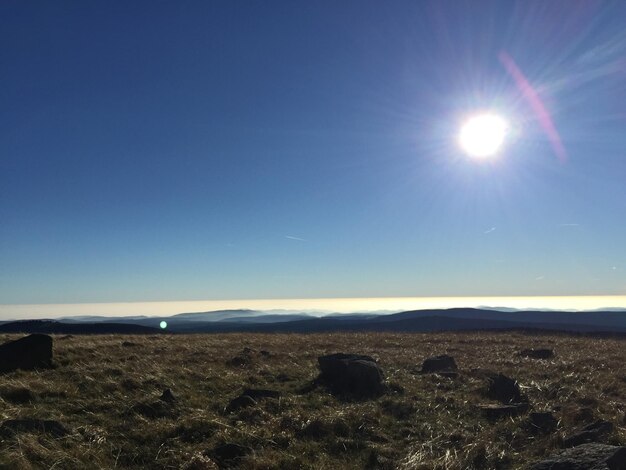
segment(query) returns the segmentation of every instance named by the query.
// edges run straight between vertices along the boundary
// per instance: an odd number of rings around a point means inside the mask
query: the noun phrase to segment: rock
[[[218,470],[219,468],[217,464],[213,460],[206,456],[201,453],[196,453],[191,459],[191,460],[182,465],[181,470]]]
[[[25,418],[21,419],[13,419],[4,421],[0,426],[0,435],[7,437],[19,433],[37,432],[49,434],[55,437],[61,437],[65,436],[69,433],[68,429],[59,422],[54,420],[44,420],[38,419]]]
[[[31,402],[35,400],[35,396],[33,392],[29,389],[25,387],[21,387],[4,387],[0,389],[0,397],[4,400],[11,403],[16,404],[23,404]]]
[[[175,409],[170,405],[172,404],[159,400],[151,403],[138,403],[132,406],[131,412],[139,414],[151,419],[154,419],[168,417],[172,417],[175,413]]]
[[[368,356],[361,355],[337,353],[329,355],[318,357],[318,361],[321,372],[319,380],[330,388],[331,392],[338,395],[354,397],[355,398],[372,398],[380,395],[385,391],[385,387],[383,383],[384,376],[382,371],[374,359]]]
[[[587,443],[562,451],[558,454],[554,455],[547,459],[533,465],[529,470],[626,470],[626,447],[615,446],[593,443]]]
[[[552,432],[556,430],[558,423],[558,421],[551,412],[534,412],[530,413],[529,420],[529,428],[531,433],[537,434],[541,433],[543,434]]]
[[[264,398],[273,398],[277,399],[281,397],[281,393],[277,391],[264,389],[252,389],[248,388],[243,391],[242,396],[246,396],[250,397],[255,400],[258,400]]]
[[[268,351],[266,350],[261,350],[260,353],[261,356],[266,357],[270,357],[271,355],[272,354]]]
[[[506,417],[519,415],[525,413],[529,408],[528,403],[514,403],[505,405],[493,404],[486,404],[477,406],[485,418],[491,421],[494,421]]]
[[[243,354],[236,356],[227,361],[227,365],[231,366],[232,367],[244,367],[250,365],[252,362],[252,358],[248,355],[244,354]]]
[[[426,359],[423,363],[421,373],[437,373],[441,372],[446,373],[452,372],[458,370],[458,368],[453,357],[446,355],[440,355]]]
[[[28,370],[38,368],[46,368],[52,366],[52,336],[41,334],[31,334],[31,335],[12,341],[0,345],[0,372],[8,372],[20,369]]]
[[[554,357],[554,350],[545,348],[536,349],[532,348],[530,349],[525,349],[520,351],[519,355],[523,357],[531,358],[536,359],[548,359]]]
[[[233,443],[226,443],[216,447],[212,450],[211,454],[217,461],[223,465],[231,463],[235,463],[243,458],[243,457],[252,452],[252,450],[248,447]]]
[[[314,439],[320,439],[333,435],[331,423],[316,419],[307,424],[302,430],[297,433],[300,437]]]
[[[588,407],[583,407],[578,410],[574,415],[574,419],[576,423],[590,422],[594,420],[595,418],[595,414],[593,409]]]
[[[280,398],[281,394],[277,391],[264,389],[253,389],[250,388],[244,389],[243,393],[239,396],[230,401],[230,403],[225,407],[225,412],[229,413],[234,412],[247,407],[256,405],[258,400],[268,398],[273,398],[275,399]]]
[[[407,420],[415,414],[416,410],[415,406],[411,402],[398,400],[385,400],[380,403],[381,408],[384,413],[392,416],[398,420]]]
[[[499,373],[486,373],[487,385],[487,389],[486,393],[489,398],[496,400],[504,404],[523,402],[519,386],[515,380]]]
[[[225,411],[227,413],[231,413],[247,407],[256,405],[258,403],[254,399],[246,395],[242,395],[237,397],[230,401],[230,403],[226,406]]]
[[[450,378],[453,379],[458,377],[459,375],[460,374],[456,371],[440,371],[435,373],[439,376]]]
[[[160,401],[161,400],[168,403],[172,403],[176,401],[176,398],[170,388],[166,388],[168,389],[165,389],[160,397]]]
[[[608,421],[599,420],[583,428],[578,432],[563,440],[563,447],[572,447],[587,443],[598,442],[613,431],[613,424]]]

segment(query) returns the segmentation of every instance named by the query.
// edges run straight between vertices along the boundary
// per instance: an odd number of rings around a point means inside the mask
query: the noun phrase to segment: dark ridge
[[[0,333],[19,333],[68,334],[150,334],[161,333],[162,330],[155,328],[133,324],[119,323],[66,323],[50,320],[25,320],[5,323],[0,325]]]
[[[481,331],[560,332],[568,334],[574,334],[619,337],[626,337],[626,327],[608,327],[601,325],[595,325],[530,322],[526,322],[469,318],[458,318],[442,316],[427,316],[426,317],[395,319],[387,322],[366,320],[338,320],[330,318],[324,318],[267,324],[248,324],[223,322],[215,323],[198,323],[194,325],[178,325],[176,331],[188,333],[223,333],[228,332],[293,333],[346,332],[430,332],[453,331]]]

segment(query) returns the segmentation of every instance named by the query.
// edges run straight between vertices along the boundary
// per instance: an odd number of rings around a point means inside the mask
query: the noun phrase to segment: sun
[[[490,157],[498,153],[504,143],[509,127],[507,121],[502,117],[496,114],[488,113],[471,116],[462,126],[458,138],[460,147],[470,156],[477,158],[483,158]]]

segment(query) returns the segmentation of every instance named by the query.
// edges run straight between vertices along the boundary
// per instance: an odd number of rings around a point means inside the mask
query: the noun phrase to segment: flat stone
[[[36,432],[49,434],[55,437],[62,437],[69,434],[69,430],[59,422],[54,420],[47,420],[27,418],[21,419],[13,419],[4,421],[0,426],[0,435],[5,436],[9,436],[20,433]]]
[[[489,420],[493,421],[510,416],[514,416],[522,414],[528,411],[529,407],[528,403],[514,403],[510,404],[489,404],[477,405],[483,416]]]
[[[595,443],[587,443],[563,451],[531,466],[529,470],[626,470],[626,447],[621,447]]]
[[[277,399],[280,398],[281,394],[279,391],[270,390],[266,389],[254,389],[248,388],[243,391],[242,396],[248,396],[255,400],[266,398],[273,398]]]
[[[613,424],[607,421],[599,420],[583,428],[578,432],[563,440],[563,447],[572,447],[587,443],[598,442],[613,431]]]

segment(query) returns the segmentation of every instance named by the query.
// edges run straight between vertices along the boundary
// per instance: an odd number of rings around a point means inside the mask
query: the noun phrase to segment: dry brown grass
[[[55,369],[17,372],[0,376],[0,419],[28,417],[59,420],[72,431],[61,439],[32,432],[0,438],[0,467],[15,469],[44,468],[216,468],[206,454],[222,443],[237,443],[250,449],[238,466],[248,469],[414,468],[418,469],[521,468],[558,448],[561,438],[580,425],[598,418],[610,420],[616,427],[608,442],[626,444],[626,374],[624,341],[563,336],[533,336],[513,333],[355,334],[241,334],[154,336],[55,336]],[[317,376],[317,356],[335,352],[354,352],[375,356],[396,390],[374,401],[342,402],[319,387],[307,392],[306,387]],[[516,378],[536,411],[553,410],[560,421],[558,432],[536,437],[526,427],[527,415],[491,423],[482,418],[472,405],[484,402],[481,380],[468,373],[472,368],[488,368]],[[224,407],[246,387],[270,388],[282,392],[281,399],[260,400],[257,405],[228,415]],[[425,357],[444,353],[454,356],[462,373],[455,379],[417,373]],[[556,358],[544,362],[516,356],[518,350],[530,347],[550,347],[556,351]],[[152,409],[141,406],[155,402],[165,388],[171,388],[178,400],[176,406]],[[250,364],[236,367],[226,364],[246,347],[254,350]],[[0,335],[0,341],[15,339],[14,335]],[[269,357],[258,353],[262,350],[270,351]]]

